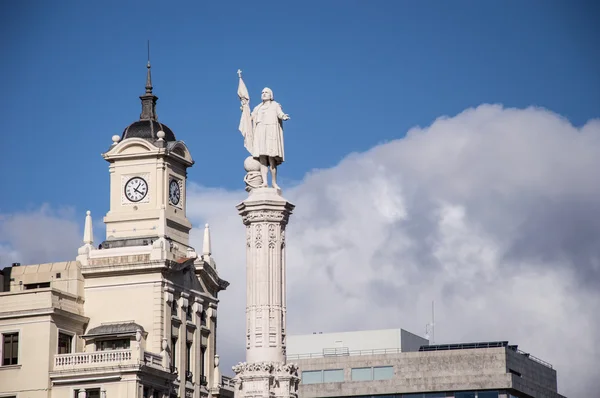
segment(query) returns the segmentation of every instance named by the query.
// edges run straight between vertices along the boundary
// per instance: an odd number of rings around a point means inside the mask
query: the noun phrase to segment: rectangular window
[[[2,334],[2,340],[3,345],[2,356],[2,365],[14,365],[18,364],[18,352],[19,334],[15,332],[16,333],[10,333]]]
[[[85,397],[88,398],[100,398],[100,388],[87,388],[83,389],[75,389],[74,392],[74,398],[78,398],[80,396],[78,395],[80,391],[83,392],[85,391]]]
[[[393,366],[387,366],[383,367],[374,367],[373,370],[373,379],[376,380],[385,380],[392,379],[394,375],[394,371]]]
[[[177,337],[172,337],[171,340],[171,366],[172,372],[176,367],[176,361],[177,341]]]
[[[192,319],[193,311],[191,306],[188,306],[186,310],[186,319],[190,321],[192,321]]]
[[[178,305],[176,300],[174,298],[173,301],[171,303],[171,312],[172,316],[178,316]]]
[[[24,289],[27,290],[43,288],[49,288],[50,286],[50,282],[46,282],[44,283],[38,283],[24,284]]]
[[[186,345],[186,369],[189,373],[190,372],[192,371],[191,366],[191,356],[192,342],[187,342]]]
[[[106,340],[101,340],[96,342],[96,350],[99,351],[119,350],[126,349],[130,348],[130,339],[108,339]]]
[[[427,393],[423,394],[423,398],[446,398],[447,394],[443,392],[438,392],[436,393]]]
[[[476,398],[476,393],[472,391],[470,392],[456,392],[455,394],[455,398]]]
[[[67,354],[72,352],[72,336],[68,334],[60,332],[59,331],[58,342],[58,354]]]
[[[206,376],[205,371],[206,353],[207,347],[205,346],[201,346],[201,361],[200,365],[201,367],[200,372],[201,376]]]
[[[322,383],[323,381],[322,377],[322,373],[321,369],[316,371],[302,371],[302,384],[313,384]]]
[[[323,382],[343,382],[344,380],[344,373],[343,369],[336,369],[332,370],[324,370],[323,373]]]
[[[351,379],[354,381],[369,381],[373,380],[372,368],[368,367],[369,368],[352,368],[351,371]]]
[[[479,391],[477,394],[478,398],[498,398],[499,396],[499,392],[497,391]]]

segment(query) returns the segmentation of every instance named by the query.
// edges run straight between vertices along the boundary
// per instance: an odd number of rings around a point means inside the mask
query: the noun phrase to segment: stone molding
[[[232,369],[237,376],[262,375],[276,374],[278,376],[282,376],[286,375],[298,377],[298,372],[299,368],[297,364],[293,363],[262,362],[249,363],[242,362],[233,366]]]

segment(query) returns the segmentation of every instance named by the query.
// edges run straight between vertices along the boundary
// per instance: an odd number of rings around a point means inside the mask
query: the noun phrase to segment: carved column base
[[[259,362],[249,364],[244,362],[232,367],[236,375],[234,378],[235,386],[234,398],[270,398],[274,397],[281,398],[297,398],[299,381],[298,368],[297,364],[289,363]]]

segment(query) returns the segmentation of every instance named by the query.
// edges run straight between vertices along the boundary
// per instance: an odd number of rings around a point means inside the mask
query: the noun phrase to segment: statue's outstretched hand
[[[284,114],[282,118],[283,121],[288,120],[290,119],[289,115],[285,114]]]

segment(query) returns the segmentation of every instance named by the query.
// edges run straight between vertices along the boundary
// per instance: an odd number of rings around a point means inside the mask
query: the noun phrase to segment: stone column
[[[246,265],[247,287],[246,312],[246,362],[235,366],[236,382],[239,386],[236,390],[236,397],[297,397],[297,367],[293,364],[286,365],[286,346],[285,255],[285,230],[294,206],[280,195],[280,191],[273,188],[256,188],[251,191],[249,198],[237,206],[246,228]]]

